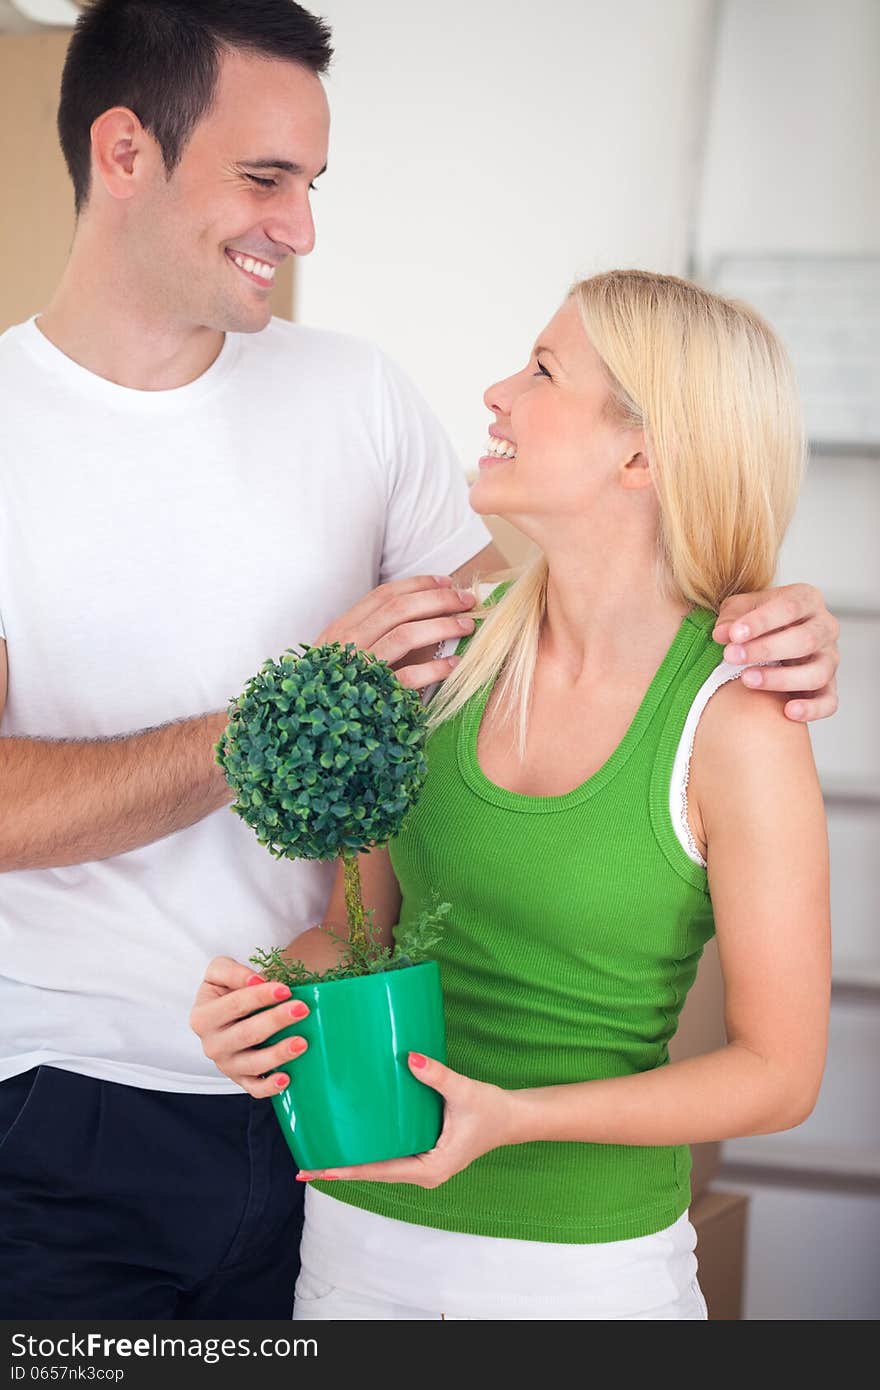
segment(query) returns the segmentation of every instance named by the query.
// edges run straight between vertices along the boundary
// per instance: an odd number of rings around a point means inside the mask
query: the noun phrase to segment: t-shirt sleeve
[[[387,479],[387,507],[380,573],[381,582],[421,573],[449,574],[491,543],[492,536],[479,516],[470,509],[464,472],[441,425],[411,382],[394,363],[380,357],[380,422],[383,458]]]

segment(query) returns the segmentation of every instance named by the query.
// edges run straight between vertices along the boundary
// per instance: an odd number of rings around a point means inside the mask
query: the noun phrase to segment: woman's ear
[[[628,490],[639,490],[652,486],[652,478],[649,461],[646,454],[640,450],[628,458],[621,468],[621,485]]]

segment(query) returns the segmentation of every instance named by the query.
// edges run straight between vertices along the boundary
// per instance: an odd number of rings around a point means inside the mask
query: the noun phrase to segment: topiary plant
[[[332,643],[289,650],[277,661],[267,660],[229,707],[229,723],[215,749],[218,761],[237,796],[231,809],[255,830],[258,840],[276,857],[322,860],[342,859],[350,938],[339,966],[318,976],[300,962],[289,962],[279,948],[250,958],[270,978],[298,984],[355,976],[404,966],[425,957],[437,938],[437,925],[449,907],[443,903],[421,916],[407,939],[390,949],[377,944],[371,914],[363,908],[357,853],[385,843],[397,833],[407,810],[421,789],[428,766],[423,752],[427,718],[418,694],[401,686],[390,665],[349,644]]]

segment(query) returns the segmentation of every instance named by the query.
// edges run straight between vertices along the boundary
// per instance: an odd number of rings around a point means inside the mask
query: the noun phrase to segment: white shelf
[[[880,620],[880,606],[864,605],[843,596],[838,600],[825,596],[826,607],[842,622],[851,621],[866,621],[871,622]]]
[[[880,989],[880,964],[856,959],[839,959],[834,962],[832,974],[834,984],[847,987],[867,989]]]
[[[868,443],[809,440],[808,445],[809,457],[826,460],[831,460],[836,457],[849,458],[863,458],[880,459],[880,444],[873,442]]]
[[[820,782],[825,804],[829,807],[841,807],[874,810],[880,810],[880,786],[853,778],[839,778],[820,771]]]
[[[842,1180],[863,1183],[880,1183],[880,1152],[850,1148],[840,1145],[815,1145],[793,1144],[778,1136],[756,1137],[726,1141],[722,1150],[722,1170],[755,1170],[793,1178],[806,1177],[838,1183]]]
[[[880,1004],[880,973],[875,972],[871,974],[857,975],[833,973],[831,985],[832,1004],[863,1003]]]

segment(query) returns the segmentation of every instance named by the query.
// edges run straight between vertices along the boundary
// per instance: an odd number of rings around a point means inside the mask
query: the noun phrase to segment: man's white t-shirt
[[[201,377],[178,389],[150,392],[121,387],[89,372],[54,348],[31,319],[0,336],[0,630],[7,642],[9,690],[0,736],[88,739],[124,734],[226,707],[265,659],[308,640],[378,583],[416,573],[449,573],[489,544],[489,533],[468,506],[464,477],[443,431],[406,378],[372,346],[352,338],[274,321],[258,335],[227,335],[219,357]],[[46,1063],[102,1079],[171,1092],[239,1092],[205,1057],[187,1022],[207,959],[221,953],[245,962],[256,947],[283,944],[322,919],[334,866],[274,859],[227,806],[181,832],[101,862],[0,874],[0,1079]],[[64,818],[65,786],[59,785],[54,816]]]

